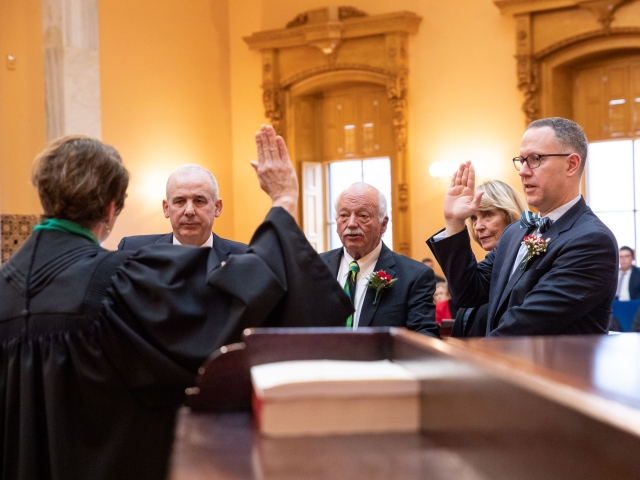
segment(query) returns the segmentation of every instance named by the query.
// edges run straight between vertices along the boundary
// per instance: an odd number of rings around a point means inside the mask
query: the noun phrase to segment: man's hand
[[[454,173],[449,187],[446,193],[444,203],[444,212],[447,236],[452,235],[461,231],[465,228],[465,220],[475,213],[479,208],[480,202],[483,192],[474,193],[475,183],[475,169],[469,160],[465,163],[461,164],[458,170]]]
[[[280,206],[295,218],[297,214],[298,197],[299,193],[297,176],[291,162],[286,145],[282,137],[276,135],[272,125],[262,125],[260,131],[255,134],[258,158],[258,162],[251,162],[258,176],[261,188],[271,197],[273,207]]]

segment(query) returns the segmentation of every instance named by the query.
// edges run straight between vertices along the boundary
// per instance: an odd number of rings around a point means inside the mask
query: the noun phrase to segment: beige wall
[[[161,207],[166,179],[171,172],[183,163],[197,163],[210,169],[218,179],[224,206],[222,216],[216,220],[215,229],[222,236],[234,238],[233,166],[231,151],[231,105],[230,101],[228,0],[204,0],[181,2],[171,0],[99,1],[100,53],[103,139],[119,149],[132,177],[125,208],[105,246],[113,249],[123,235],[169,232],[170,224],[163,216]]]
[[[211,169],[218,178],[225,206],[215,228],[221,235],[247,242],[269,207],[268,197],[261,192],[249,161],[255,158],[254,133],[265,120],[262,102],[260,53],[250,50],[242,38],[260,30],[281,28],[302,11],[327,5],[326,0],[247,0],[241,3],[227,0],[200,0],[180,3],[169,0],[128,1],[99,2],[100,55],[103,139],[119,149],[133,177],[126,206],[106,247],[114,248],[122,235],[169,231],[169,225],[160,212],[167,174],[182,163],[197,162]],[[484,178],[500,178],[519,188],[518,178],[509,160],[517,152],[524,121],[516,80],[514,19],[502,16],[491,0],[398,0],[392,4],[382,0],[354,0],[348,3],[371,14],[405,10],[416,12],[423,20],[418,33],[410,38],[409,121],[410,134],[409,159],[413,254],[417,259],[430,253],[423,241],[442,226],[442,202],[447,182],[430,178],[428,169],[432,162],[470,159],[482,162]],[[10,71],[0,64],[0,155],[0,212],[5,213],[33,213],[40,210],[27,181],[32,159],[45,141],[41,10],[39,0],[4,0],[0,5],[0,42],[18,51],[18,69]]]
[[[1,0],[0,5],[0,199],[0,214],[32,214],[41,212],[38,198],[30,183],[30,175],[33,158],[46,144],[46,127],[44,101],[44,60],[41,0]],[[10,54],[16,58],[15,69],[11,70],[7,68],[6,58]]]
[[[510,17],[503,17],[491,0],[459,0],[455,2],[444,2],[440,0],[399,0],[391,4],[382,0],[352,0],[349,4],[370,14],[406,10],[414,12],[423,18],[418,34],[411,37],[410,47],[409,118],[410,135],[409,156],[411,178],[412,240],[413,257],[418,258],[431,254],[423,241],[443,226],[442,203],[448,182],[432,179],[427,170],[434,161],[463,161],[467,159],[482,162],[484,178],[499,178],[520,189],[518,177],[509,160],[518,153],[519,142],[524,126],[524,117],[520,109],[522,98],[516,87],[515,36],[515,21]],[[256,31],[282,28],[298,14],[306,10],[326,6],[327,1],[315,0],[276,1],[249,0],[230,7],[230,24],[232,59],[231,71],[234,155],[234,181],[236,208],[236,236],[246,241],[269,205],[264,196],[258,196],[257,184],[245,165],[252,152],[247,143],[259,123],[265,121],[262,106],[260,83],[260,56],[239,39]]]

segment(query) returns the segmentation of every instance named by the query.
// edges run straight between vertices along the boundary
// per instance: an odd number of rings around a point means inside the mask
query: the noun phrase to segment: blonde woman
[[[487,252],[491,251],[497,244],[505,228],[510,224],[519,219],[523,211],[527,209],[527,205],[522,195],[509,185],[499,180],[492,180],[480,185],[474,190],[484,192],[478,211],[467,220],[467,224],[471,237]],[[463,337],[476,336],[486,336],[487,304],[473,308],[462,308],[458,310],[451,336]]]

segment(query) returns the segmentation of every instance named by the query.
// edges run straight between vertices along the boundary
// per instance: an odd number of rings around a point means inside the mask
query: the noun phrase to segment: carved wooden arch
[[[400,12],[371,16],[350,7],[328,7],[300,14],[286,29],[255,33],[245,39],[251,48],[262,51],[263,95],[265,113],[278,133],[285,137],[292,136],[291,126],[287,124],[287,112],[292,97],[314,89],[323,90],[338,82],[366,83],[384,86],[393,112],[393,124],[395,136],[395,150],[392,160],[394,232],[395,251],[411,256],[411,230],[410,226],[407,136],[408,35],[417,31],[421,18],[411,12]]]
[[[504,14],[513,14],[516,20],[516,49],[518,87],[524,94],[523,110],[527,124],[536,119],[550,115],[572,116],[565,99],[558,98],[559,84],[566,81],[567,75],[563,75],[563,68],[587,59],[593,54],[637,49],[640,42],[640,0],[551,0],[544,2],[537,0],[493,0]],[[573,16],[571,28],[566,27],[568,11]],[[562,36],[571,31],[581,32],[573,35]],[[618,22],[625,26],[615,26]]]
[[[570,104],[558,98],[560,92],[570,89],[568,76],[563,74],[563,70],[568,69],[594,56],[615,53],[636,53],[640,51],[640,28],[612,29],[609,33],[599,32],[593,32],[587,35],[576,36],[553,45],[535,55],[534,61],[538,64],[537,68],[541,84],[539,105],[540,109],[538,113],[539,117],[553,116],[555,115],[568,117],[572,116]]]
[[[324,85],[330,86],[345,81],[360,81],[366,83],[374,83],[382,85],[386,85],[387,79],[393,76],[393,72],[380,68],[373,67],[365,64],[333,64],[320,66],[316,68],[305,70],[282,80],[281,84],[283,89],[303,88],[303,90],[314,88]]]

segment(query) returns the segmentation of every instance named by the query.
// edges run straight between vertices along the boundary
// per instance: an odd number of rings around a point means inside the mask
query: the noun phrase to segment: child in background
[[[458,309],[452,301],[448,289],[448,285],[446,281],[444,282],[437,282],[434,297],[434,302],[436,306],[436,323],[440,326],[442,319],[451,319],[455,318]]]

